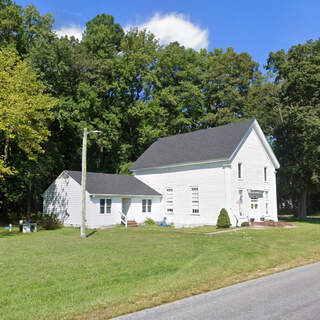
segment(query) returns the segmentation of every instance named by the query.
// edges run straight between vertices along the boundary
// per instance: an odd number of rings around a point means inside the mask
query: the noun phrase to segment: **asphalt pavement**
[[[209,320],[248,320],[265,320],[270,319],[275,320],[279,319],[284,320],[316,320],[320,319],[320,263],[315,263],[257,279],[245,282],[221,289],[202,294],[163,305],[123,316],[115,319],[122,320],[189,320],[194,319]]]

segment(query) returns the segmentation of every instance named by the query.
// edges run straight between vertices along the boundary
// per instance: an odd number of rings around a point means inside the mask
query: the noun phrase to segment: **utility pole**
[[[81,233],[81,238],[86,238],[86,229],[85,231],[86,225],[86,173],[87,169],[86,166],[87,146],[87,128],[84,128],[83,135],[82,157],[82,178],[81,182],[82,190],[82,217],[80,235]]]
[[[81,238],[86,238],[86,186],[87,166],[86,162],[87,158],[87,135],[91,133],[102,133],[99,130],[87,131],[87,128],[84,128],[83,135],[82,157],[82,177],[81,181],[82,191],[82,208],[81,221],[81,225],[80,232]]]

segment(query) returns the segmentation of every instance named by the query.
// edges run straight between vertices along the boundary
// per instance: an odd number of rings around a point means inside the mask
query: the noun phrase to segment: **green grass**
[[[193,233],[191,234],[197,233],[201,233],[199,234],[205,233],[209,234],[218,232],[228,230],[228,229],[220,229],[215,226],[210,226],[208,225],[190,228],[174,228],[173,226],[167,227],[163,227],[156,225],[146,225],[142,228],[145,230],[149,230],[174,233]],[[233,228],[229,228],[230,231],[231,230],[235,228]]]
[[[248,230],[219,234],[208,234],[218,229],[211,227],[204,227],[192,229],[182,229],[143,227],[129,229],[117,228],[95,231],[86,239],[80,240],[79,230],[70,228],[27,234],[10,233],[0,228],[0,319],[105,319],[213,289],[303,264],[320,260],[320,219],[313,219],[303,223],[297,223],[298,228],[290,229]]]

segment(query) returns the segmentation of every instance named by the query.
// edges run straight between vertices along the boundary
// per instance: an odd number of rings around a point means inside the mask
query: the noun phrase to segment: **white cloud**
[[[130,25],[126,26],[125,31],[129,31],[131,28],[136,27],[140,30],[146,29],[155,35],[158,40],[164,45],[174,41],[178,41],[182,45],[188,48],[192,48],[196,50],[200,50],[202,48],[207,48],[209,43],[208,37],[209,33],[207,29],[202,29],[198,26],[192,23],[188,17],[182,14],[172,13],[167,14],[163,15],[156,13],[150,20],[140,25],[134,26]]]
[[[67,26],[62,26],[60,29],[54,30],[58,37],[62,37],[67,36],[70,38],[72,36],[73,36],[81,41],[82,37],[82,32],[83,34],[84,29],[81,28],[81,26],[74,25],[71,25]]]

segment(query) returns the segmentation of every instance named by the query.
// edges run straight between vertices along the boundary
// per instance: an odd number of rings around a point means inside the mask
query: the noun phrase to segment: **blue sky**
[[[93,0],[19,0],[15,1],[21,5],[34,4],[42,15],[50,11],[55,19],[55,29],[63,32],[68,29],[75,32],[83,30],[86,22],[101,12],[113,15],[116,21],[124,27],[129,26],[142,26],[154,31],[164,43],[170,40],[175,39],[190,47],[197,49],[202,46],[206,46],[210,51],[214,48],[225,48],[229,46],[234,47],[237,52],[246,51],[258,62],[262,65],[266,62],[269,52],[278,50],[282,48],[288,49],[291,45],[304,42],[309,39],[318,39],[320,35],[320,0],[310,0],[274,0],[264,1],[256,0],[228,1],[204,0],[190,1],[166,0],[156,1],[148,0],[132,1],[115,0],[111,1]]]

